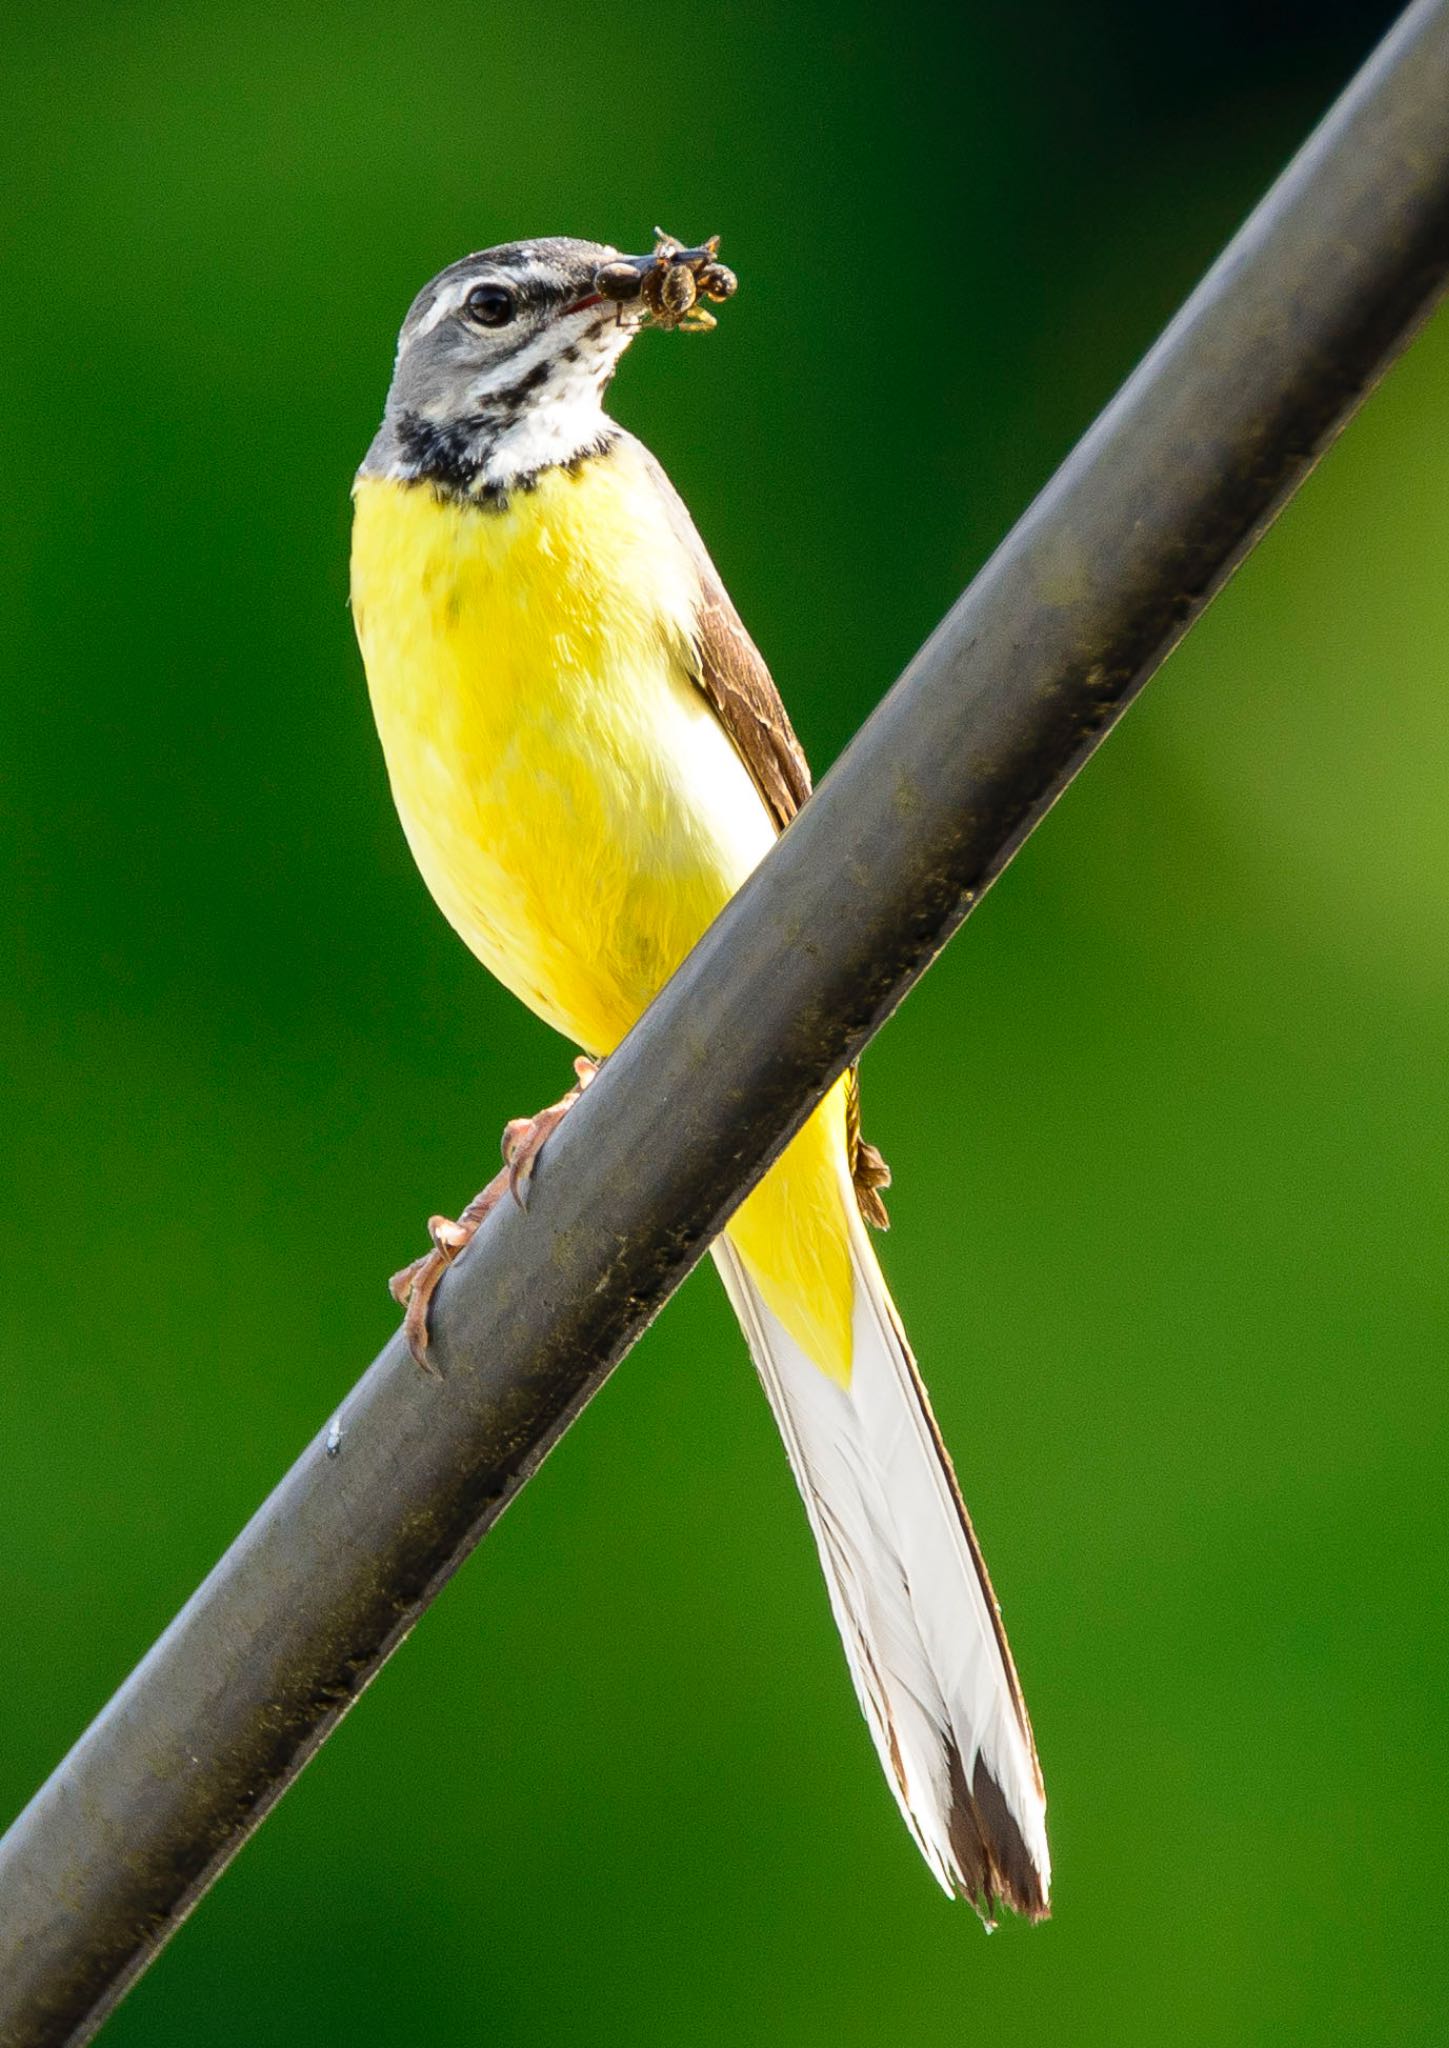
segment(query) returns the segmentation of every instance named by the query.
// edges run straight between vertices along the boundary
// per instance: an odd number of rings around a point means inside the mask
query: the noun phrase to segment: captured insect
[[[733,295],[738,283],[734,273],[718,261],[719,235],[691,248],[656,227],[656,246],[648,256],[614,258],[599,268],[595,281],[599,294],[623,308],[637,306],[644,317],[665,328],[704,332],[716,325],[714,317],[700,302],[705,297],[719,304]]]

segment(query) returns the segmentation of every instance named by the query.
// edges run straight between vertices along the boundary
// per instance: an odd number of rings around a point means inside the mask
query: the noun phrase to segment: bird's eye
[[[506,324],[515,316],[517,305],[515,294],[509,287],[498,283],[485,283],[474,286],[465,299],[465,312],[475,324],[488,328],[497,328]]]

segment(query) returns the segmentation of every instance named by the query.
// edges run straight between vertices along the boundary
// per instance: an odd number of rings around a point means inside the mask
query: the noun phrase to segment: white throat
[[[602,403],[615,368],[633,333],[614,318],[593,316],[572,321],[575,332],[568,336],[554,329],[537,336],[526,348],[478,378],[468,389],[468,404],[481,422],[476,449],[480,462],[478,478],[487,489],[502,490],[545,469],[563,465],[595,449],[610,431]]]
[[[596,447],[609,430],[602,402],[613,367],[613,355],[603,361],[558,362],[538,389],[525,397],[516,414],[502,421],[487,442],[479,474],[482,482],[490,488],[503,489],[546,468],[564,465]]]

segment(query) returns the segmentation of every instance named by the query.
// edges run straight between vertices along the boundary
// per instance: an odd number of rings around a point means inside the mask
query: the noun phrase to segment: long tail
[[[1047,1916],[1050,1872],[1043,1789],[1030,1726],[990,1581],[919,1374],[864,1228],[852,1213],[853,1367],[848,1389],[821,1373],[772,1314],[730,1240],[718,1239],[713,1252],[781,1430],[810,1521],[860,1704],[907,1825],[944,1890],[968,1898],[989,1926],[1000,1903],[1034,1920]]]

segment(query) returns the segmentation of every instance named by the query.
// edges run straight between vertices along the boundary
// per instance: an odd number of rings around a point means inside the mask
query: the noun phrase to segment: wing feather
[[[768,668],[738,614],[685,505],[662,466],[642,444],[635,445],[667,511],[673,531],[691,559],[700,581],[694,640],[698,666],[696,680],[745,765],[781,831],[790,823],[812,791],[809,765]],[[860,1136],[858,1072],[852,1067],[848,1082],[848,1139],[853,1181],[862,1216],[878,1229],[887,1227],[888,1217],[880,1191],[890,1183],[890,1171],[879,1151]]]
[[[690,557],[699,579],[700,590],[695,625],[695,645],[699,666],[696,679],[745,764],[781,830],[790,822],[811,792],[810,770],[771,674],[738,615],[688,511],[658,460],[640,445],[640,453],[669,516],[674,533]]]

